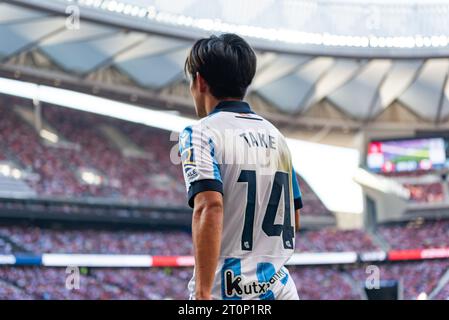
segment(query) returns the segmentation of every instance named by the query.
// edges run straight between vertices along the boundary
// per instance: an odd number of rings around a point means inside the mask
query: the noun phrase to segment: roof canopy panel
[[[60,17],[48,17],[41,19],[37,19],[25,22],[4,24],[0,24],[0,58],[4,58],[21,51],[30,48],[34,45],[36,45],[47,36],[48,36],[57,31],[62,31],[65,26],[64,23],[65,19]]]
[[[262,87],[258,92],[261,95],[266,99],[271,101],[282,110],[291,113],[299,111],[303,105],[302,103],[304,100],[310,93],[315,83],[320,77],[333,63],[333,58],[319,57],[308,62],[303,65],[295,72],[285,77],[281,78]]]
[[[309,109],[313,105],[321,100],[352,78],[357,71],[360,67],[360,63],[352,59],[337,59],[329,70],[324,73],[320,79],[318,79],[311,93],[304,103],[305,110]]]
[[[104,26],[94,23],[83,21],[79,29],[72,29],[66,28],[61,32],[52,35],[40,42],[40,46],[43,47],[54,45],[76,42],[83,42],[87,41],[91,39],[99,39],[116,34],[120,29],[115,28],[108,26]]]
[[[361,69],[358,74],[344,85],[330,95],[328,98],[331,101],[348,114],[359,119],[365,119],[369,117],[372,109],[373,102],[376,96],[379,85],[391,67],[391,60],[372,60]]]
[[[17,6],[5,3],[0,3],[0,24],[13,23],[28,21],[38,18],[42,18],[50,15],[42,11],[38,11]]]
[[[126,73],[140,85],[145,87],[160,88],[165,86],[177,80],[182,78],[182,67],[186,55],[189,48],[184,47],[184,48],[176,50],[166,54],[157,55],[153,55],[117,62],[116,67]]]
[[[419,60],[412,60],[410,61],[394,61],[393,64],[388,73],[383,81],[379,90],[379,94],[373,109],[372,115],[376,115],[390,105],[397,97],[401,95],[404,91],[414,80],[419,69],[423,62]]]
[[[445,78],[446,78],[449,66],[449,59],[433,59],[426,62],[416,80],[400,97],[400,101],[410,108],[416,113],[425,119],[433,121],[437,120]]]
[[[251,86],[251,90],[257,90],[261,89],[266,85],[284,77],[292,73],[299,68],[300,65],[306,62],[310,58],[306,57],[287,55],[277,55],[272,61],[259,69]]]
[[[126,49],[144,40],[146,35],[139,33],[127,33],[121,32],[121,33],[99,38],[89,39],[85,41],[77,41],[73,42],[49,45],[41,47],[41,50],[45,52],[52,59],[65,69],[80,74],[84,74],[95,70],[99,66],[108,61],[112,61],[114,56]]]

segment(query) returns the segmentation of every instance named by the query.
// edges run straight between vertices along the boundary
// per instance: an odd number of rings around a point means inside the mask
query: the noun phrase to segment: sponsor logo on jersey
[[[199,174],[196,165],[194,158],[194,151],[192,147],[185,149],[182,153],[181,157],[182,159],[183,167],[186,179],[189,182],[191,182],[197,178]]]
[[[190,167],[185,169],[186,179],[187,177],[188,182],[190,182],[194,180],[198,177],[199,174],[196,168],[194,167]]]
[[[194,152],[193,147],[191,147],[184,150],[183,151],[181,155],[181,159],[183,164],[186,165],[195,165],[194,156]]]
[[[246,284],[242,284],[243,279],[241,275],[235,276],[235,275],[232,269],[228,269],[223,271],[225,276],[223,286],[224,284],[224,292],[227,297],[232,297],[235,295],[241,297],[244,295],[252,295],[256,294],[261,295],[267,293],[270,287],[271,287],[278,281],[288,275],[281,269],[275,274],[266,282],[252,281]]]

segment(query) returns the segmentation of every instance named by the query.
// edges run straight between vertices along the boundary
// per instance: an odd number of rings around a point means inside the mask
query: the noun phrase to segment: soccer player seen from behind
[[[185,71],[190,79],[190,89],[195,105],[197,115],[202,118],[197,124],[188,127],[180,134],[179,145],[188,196],[188,203],[193,209],[192,228],[195,262],[194,274],[189,284],[190,299],[298,299],[296,287],[288,271],[284,266],[294,251],[296,230],[299,226],[299,210],[302,206],[301,194],[289,151],[284,137],[270,122],[253,112],[249,104],[243,101],[248,87],[256,73],[256,55],[247,42],[235,34],[223,34],[198,40],[193,46],[185,62]]]

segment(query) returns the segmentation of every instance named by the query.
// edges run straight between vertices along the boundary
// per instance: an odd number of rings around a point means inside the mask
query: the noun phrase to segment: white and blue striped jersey
[[[295,209],[302,207],[301,193],[285,138],[269,121],[254,113],[246,102],[238,101],[221,101],[214,111],[194,125],[186,128],[180,135],[179,144],[189,204],[193,208],[195,194],[205,191],[216,191],[222,193],[224,205],[224,217],[220,256],[212,292],[213,299],[298,299],[296,288],[284,265],[293,253],[295,244]],[[195,274],[189,284],[190,297],[194,300]]]

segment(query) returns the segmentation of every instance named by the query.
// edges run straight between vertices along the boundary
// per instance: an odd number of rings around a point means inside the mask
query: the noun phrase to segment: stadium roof
[[[449,1],[445,0],[434,1],[424,0],[373,0],[369,1],[353,0],[224,0],[171,0],[167,1],[153,0],[19,0],[28,4],[36,3],[41,7],[57,11],[75,4],[86,18],[100,19],[109,23],[124,23],[137,29],[193,38],[213,32],[235,32],[251,39],[256,46],[274,50],[287,50],[301,53],[362,56],[397,55],[410,56],[447,55],[449,51],[449,40],[447,15],[449,11]]]
[[[259,9],[251,17],[230,11],[229,2],[236,6],[243,1],[208,1],[207,11],[200,0],[175,1],[179,5],[164,5],[165,1],[125,1],[118,11],[119,2],[102,0],[57,1],[13,0],[0,2],[0,75],[24,79],[89,92],[156,108],[177,111],[187,115],[194,113],[182,69],[184,60],[194,38],[211,33],[216,26],[201,28],[189,19],[200,19],[206,15],[219,16],[222,23],[253,23],[255,28],[277,23],[283,28],[306,28],[304,32],[329,34],[333,29],[335,34],[361,38],[371,35],[367,46],[343,44],[344,39],[353,44],[364,39],[341,38],[315,45],[268,40],[252,36],[248,37],[258,52],[258,71],[248,98],[257,111],[286,129],[299,127],[334,128],[357,130],[369,125],[373,128],[392,129],[413,127],[426,129],[447,128],[449,116],[449,47],[448,20],[439,18],[449,12],[449,3],[431,4],[416,1],[411,5],[399,0],[393,5],[384,1],[373,1],[367,12],[381,27],[371,26],[361,22],[366,13],[354,14],[363,7],[359,1],[348,3],[321,1],[315,6],[309,1],[281,1],[279,6],[270,0],[262,1]],[[310,7],[310,17],[330,17],[313,24],[299,23],[292,17],[285,16],[293,3],[300,8]],[[334,28],[346,19],[333,20],[330,15],[331,8],[345,12],[347,24]],[[414,37],[405,47],[390,47],[403,40],[394,37]],[[77,20],[78,12],[82,15],[78,29]],[[277,18],[268,20],[269,11]],[[127,12],[126,3],[133,3]],[[434,20],[425,19],[424,12]]]

